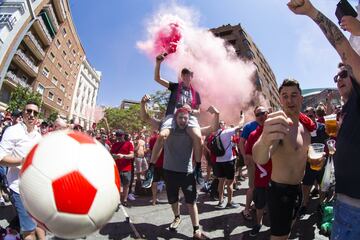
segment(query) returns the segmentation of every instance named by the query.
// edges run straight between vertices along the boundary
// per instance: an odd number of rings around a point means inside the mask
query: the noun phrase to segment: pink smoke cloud
[[[221,118],[234,123],[238,122],[240,110],[247,110],[253,99],[258,98],[254,92],[254,86],[253,81],[256,68],[252,62],[239,59],[233,47],[226,44],[224,40],[216,37],[207,29],[199,27],[196,22],[197,16],[196,12],[188,8],[174,4],[170,6],[163,7],[148,20],[146,25],[147,35],[146,40],[137,42],[137,47],[155,62],[155,56],[160,53],[156,43],[159,34],[163,29],[167,29],[171,24],[176,23],[181,34],[181,38],[177,43],[176,52],[167,56],[163,64],[167,64],[168,67],[178,73],[185,67],[191,68],[194,73],[194,78],[192,82],[193,87],[200,93],[202,102],[201,108],[205,110],[210,105],[216,106],[221,112]]]

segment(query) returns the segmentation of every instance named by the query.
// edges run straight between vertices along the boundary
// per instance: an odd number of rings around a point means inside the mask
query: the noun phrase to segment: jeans
[[[357,208],[342,202],[337,199],[334,206],[334,219],[331,236],[331,240],[360,240],[360,208]]]
[[[11,201],[16,210],[17,213],[19,217],[20,223],[21,232],[30,232],[35,231],[37,225],[35,222],[28,213],[25,208],[23,204],[19,194],[13,191],[11,191]]]

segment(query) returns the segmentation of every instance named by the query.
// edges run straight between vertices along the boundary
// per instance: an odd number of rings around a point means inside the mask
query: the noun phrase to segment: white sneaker
[[[5,201],[3,197],[0,197],[0,206],[5,206]]]
[[[135,198],[134,194],[130,193],[129,195],[128,193],[128,200],[134,201],[135,199]]]

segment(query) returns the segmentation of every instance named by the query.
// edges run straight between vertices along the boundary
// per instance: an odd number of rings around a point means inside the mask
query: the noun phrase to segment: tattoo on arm
[[[315,19],[314,20],[319,26],[333,47],[338,50],[339,45],[345,41],[346,41],[346,38],[336,25],[324,15],[319,11]],[[345,55],[345,53],[342,54]]]

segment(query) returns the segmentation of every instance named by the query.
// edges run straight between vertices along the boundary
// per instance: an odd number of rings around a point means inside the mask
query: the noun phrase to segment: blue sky
[[[327,41],[315,23],[303,16],[297,16],[290,12],[286,6],[287,0],[182,0],[177,1],[177,3],[195,10],[199,16],[199,26],[206,29],[228,24],[234,25],[240,23],[251,36],[265,57],[274,72],[278,83],[288,77],[293,77],[300,81],[302,88],[329,87],[335,87],[332,78],[336,71],[336,66],[340,59],[333,48]],[[122,99],[139,100],[146,93],[151,93],[164,88],[153,81],[153,69],[154,63],[136,48],[136,42],[146,38],[146,20],[159,10],[160,5],[169,4],[170,0],[109,0],[105,1],[89,0],[70,0],[70,5],[74,22],[89,61],[98,70],[103,74],[97,101],[97,105],[118,106]],[[313,0],[313,4],[334,21],[337,21],[334,14],[338,0]],[[165,69],[164,78],[175,81],[175,73]],[[350,0],[354,7],[358,1]]]

